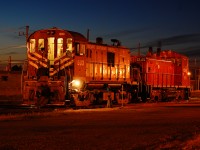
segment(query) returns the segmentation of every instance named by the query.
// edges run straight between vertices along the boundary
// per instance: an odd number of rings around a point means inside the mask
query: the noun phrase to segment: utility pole
[[[28,39],[29,33],[29,26],[27,24],[26,29],[26,44]]]
[[[10,72],[12,67],[11,66],[11,56],[9,56],[8,63],[8,71]]]
[[[26,44],[28,39],[29,33],[29,26],[27,24],[25,33],[23,32],[19,32],[19,36],[25,36],[26,38]]]
[[[26,29],[26,48],[27,58],[28,60],[28,49],[27,44],[29,33],[29,26],[27,24]],[[42,55],[43,55],[43,54],[42,53]]]

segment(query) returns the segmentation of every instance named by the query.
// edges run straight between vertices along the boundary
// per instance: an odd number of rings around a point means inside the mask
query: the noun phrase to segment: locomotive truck
[[[188,74],[189,70],[188,63],[188,57],[175,52],[171,50],[162,50],[158,48],[154,53],[152,48],[149,48],[147,55],[143,56],[132,55],[130,49],[121,45],[120,41],[116,39],[112,39],[112,45],[104,44],[103,39],[99,37],[96,38],[96,42],[91,42],[81,34],[77,32],[65,30],[54,27],[55,28],[44,29],[36,31],[28,36],[27,41],[27,60],[24,64],[22,78],[23,103],[30,105],[38,105],[42,106],[49,105],[62,105],[68,103],[78,106],[87,106],[95,104],[101,104],[109,100],[110,100],[119,104],[125,104],[142,101],[167,101],[171,99],[189,99],[190,86],[190,82]]]

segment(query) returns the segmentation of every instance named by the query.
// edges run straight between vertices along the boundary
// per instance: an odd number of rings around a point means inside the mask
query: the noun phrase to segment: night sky
[[[19,36],[19,33],[25,32],[25,26],[29,24],[31,34],[34,30],[56,27],[68,30],[79,32],[85,36],[88,28],[90,31],[90,41],[95,41],[96,37],[101,37],[104,39],[104,43],[111,44],[110,39],[114,38],[119,39],[124,46],[131,48],[134,53],[139,44],[143,48],[141,52],[145,54],[149,46],[153,46],[154,50],[160,45],[164,49],[170,49],[179,52],[188,56],[191,58],[200,58],[200,1],[196,0],[117,0],[71,0],[57,0],[23,1],[5,1],[1,1],[0,18],[0,61],[7,60],[8,56],[12,56],[12,59],[17,60],[21,60],[26,59],[25,36]]]

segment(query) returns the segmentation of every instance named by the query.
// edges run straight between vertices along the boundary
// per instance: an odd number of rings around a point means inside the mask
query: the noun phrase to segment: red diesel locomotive
[[[97,38],[96,42],[90,42],[82,34],[57,28],[50,28],[36,31],[29,36],[27,40],[27,60],[25,64],[22,79],[23,100],[24,104],[33,105],[38,105],[43,106],[53,104],[63,104],[67,101],[77,106],[87,106],[93,104],[99,104],[109,100],[119,103],[130,103],[132,102],[152,100],[158,101],[169,100],[170,98],[177,99],[188,99],[189,97],[190,83],[188,74],[188,59],[187,57],[170,50],[161,51],[159,48],[155,54],[151,48],[150,48],[146,56],[132,56],[128,48],[121,46],[121,43],[117,39],[112,39],[113,44],[111,45],[104,44],[102,38]]]
[[[162,51],[159,47],[155,53],[153,53],[153,49],[150,47],[148,52],[146,56],[131,56],[131,68],[138,68],[137,74],[139,74],[135,77],[134,78],[134,71],[130,71],[133,73],[133,76],[130,78],[136,80],[139,84],[138,93],[142,96],[140,96],[143,101],[147,100],[160,101],[167,101],[171,99],[176,99],[180,100],[183,99],[187,100],[189,99],[190,91],[190,78],[188,61],[188,57],[185,56],[170,50],[166,50]]]

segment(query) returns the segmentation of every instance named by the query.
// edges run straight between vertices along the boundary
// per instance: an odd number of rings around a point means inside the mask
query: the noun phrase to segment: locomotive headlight
[[[81,88],[82,85],[80,80],[73,80],[71,83],[72,87],[77,88]]]
[[[74,86],[76,87],[80,87],[81,84],[79,80],[74,80]]]

